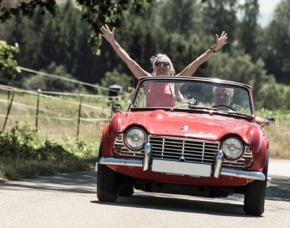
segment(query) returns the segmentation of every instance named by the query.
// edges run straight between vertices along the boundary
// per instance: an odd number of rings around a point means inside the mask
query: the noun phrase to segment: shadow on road
[[[184,196],[165,194],[155,193],[145,194],[135,194],[131,197],[119,197],[116,203],[102,203],[98,201],[92,201],[92,203],[102,204],[123,207],[146,208],[158,210],[165,210],[177,212],[199,213],[204,214],[211,214],[223,216],[232,216],[237,217],[244,216],[249,217],[243,214],[243,204],[240,202],[233,202],[235,201],[228,202],[227,200],[215,199],[202,198],[189,196]]]
[[[226,200],[215,199],[201,198],[188,196],[181,196],[162,194],[153,194],[148,195],[135,195],[129,198],[124,197],[120,197],[116,203],[106,203],[106,205],[111,205],[115,207],[125,207],[146,208],[160,210],[165,210],[177,212],[183,212],[207,214],[211,214],[223,216],[233,216],[240,217],[243,213],[243,206],[241,202],[236,203],[236,202],[230,203]],[[92,203],[105,204],[97,201],[92,201]]]
[[[3,190],[18,191],[30,189],[48,191],[60,191],[64,192],[85,193],[96,193],[96,171],[84,171],[86,172],[66,173],[53,176],[45,177],[41,177],[33,179],[29,179],[17,181],[8,181],[0,184],[0,193],[2,189]]]
[[[270,187],[268,187],[267,192],[266,198],[267,200],[284,201],[290,201],[290,179],[289,177],[279,176],[272,176],[272,183]]]
[[[129,207],[158,209],[163,210],[212,214],[224,216],[243,216],[247,217],[243,212],[243,195],[235,195],[228,198],[217,199],[213,199],[198,197],[193,197],[180,195],[160,194],[137,191],[133,197],[128,198],[124,197],[120,197],[116,203],[107,205]],[[42,177],[33,179],[17,181],[11,181],[0,183],[0,194],[2,190],[17,191],[26,191],[30,189],[42,191],[57,191],[73,193],[96,194],[96,172],[92,171],[87,172],[83,172],[67,174],[62,174],[50,177]],[[279,176],[272,176],[272,185],[267,190],[266,200],[281,201],[290,201],[290,178]],[[96,199],[96,200],[90,202],[93,203],[103,204]]]
[[[222,216],[253,217],[244,214],[243,209],[243,200],[244,196],[237,194],[228,198],[215,199],[198,197],[184,196],[166,194],[146,193],[138,193],[138,192],[134,194],[134,196],[129,198],[125,197],[119,197],[116,203],[102,203],[98,201],[92,201],[92,203],[104,204],[108,205],[126,207],[148,208],[155,209],[185,212],[202,213],[218,215]],[[286,177],[278,176],[272,176],[272,184],[267,190],[266,200],[281,201],[290,201],[290,179]]]

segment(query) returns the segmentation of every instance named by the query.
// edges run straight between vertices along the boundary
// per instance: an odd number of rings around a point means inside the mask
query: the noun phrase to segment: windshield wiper
[[[254,117],[252,116],[241,112],[235,111],[230,111],[226,112],[222,112],[223,114],[228,115],[234,116],[237,117],[245,117],[251,119]]]
[[[189,109],[198,110],[206,111],[204,110],[209,111],[217,111],[217,109],[215,108],[203,106],[190,105],[186,103],[182,104],[180,104],[171,108],[170,111],[173,111],[182,106],[187,105],[188,110]]]
[[[213,107],[202,106],[198,106],[197,103],[196,97],[191,97],[193,98],[189,99],[187,103],[184,103],[177,105],[170,109],[171,112],[182,106],[187,105],[187,108],[190,109],[205,111],[205,110],[208,111],[208,110],[212,111],[216,111],[217,109]]]

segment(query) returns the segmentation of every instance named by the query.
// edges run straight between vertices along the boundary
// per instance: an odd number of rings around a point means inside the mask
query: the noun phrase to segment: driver
[[[222,105],[228,106],[232,103],[233,99],[234,92],[233,88],[219,87],[214,87],[213,90],[213,100],[215,107],[216,105],[219,106],[219,105],[224,106]]]
[[[214,106],[218,106],[216,108],[220,110],[229,109],[225,106],[230,106],[233,100],[234,90],[233,88],[221,87],[214,87],[213,90],[213,98]],[[270,124],[270,121],[264,118],[257,116],[255,118],[256,123],[263,126],[266,126]]]

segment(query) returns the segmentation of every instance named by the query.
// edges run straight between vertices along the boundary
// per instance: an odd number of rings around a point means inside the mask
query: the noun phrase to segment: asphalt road
[[[272,178],[272,184],[267,191],[265,213],[260,217],[245,216],[243,212],[243,196],[238,196],[221,199],[212,199],[164,194],[151,194],[138,191],[130,198],[120,197],[116,203],[108,204],[100,203],[96,197],[96,175],[95,171],[59,175],[19,181],[10,181],[0,184],[0,228],[17,227],[23,228],[44,227],[112,227],[125,228],[136,227],[184,227],[249,227],[262,228],[273,227],[290,227],[290,160],[270,160],[269,174]]]

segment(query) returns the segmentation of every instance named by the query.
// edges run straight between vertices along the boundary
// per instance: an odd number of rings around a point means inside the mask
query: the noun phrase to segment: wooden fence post
[[[79,132],[80,125],[81,113],[82,103],[82,99],[83,95],[82,94],[78,95],[80,96],[79,108],[78,112],[77,127],[77,135],[76,139],[78,142]]]
[[[2,130],[2,132],[4,132],[8,119],[12,105],[14,98],[15,93],[15,89],[12,89],[12,93],[11,99],[8,107],[7,112],[4,123]],[[10,93],[11,91],[9,91],[8,98],[9,99],[10,96]],[[8,102],[10,101],[8,99]]]
[[[40,94],[42,92],[41,89],[38,89],[37,93],[38,91],[37,98],[36,113],[35,129],[36,127],[35,131],[37,132],[38,130],[38,126],[39,112],[39,108]]]

